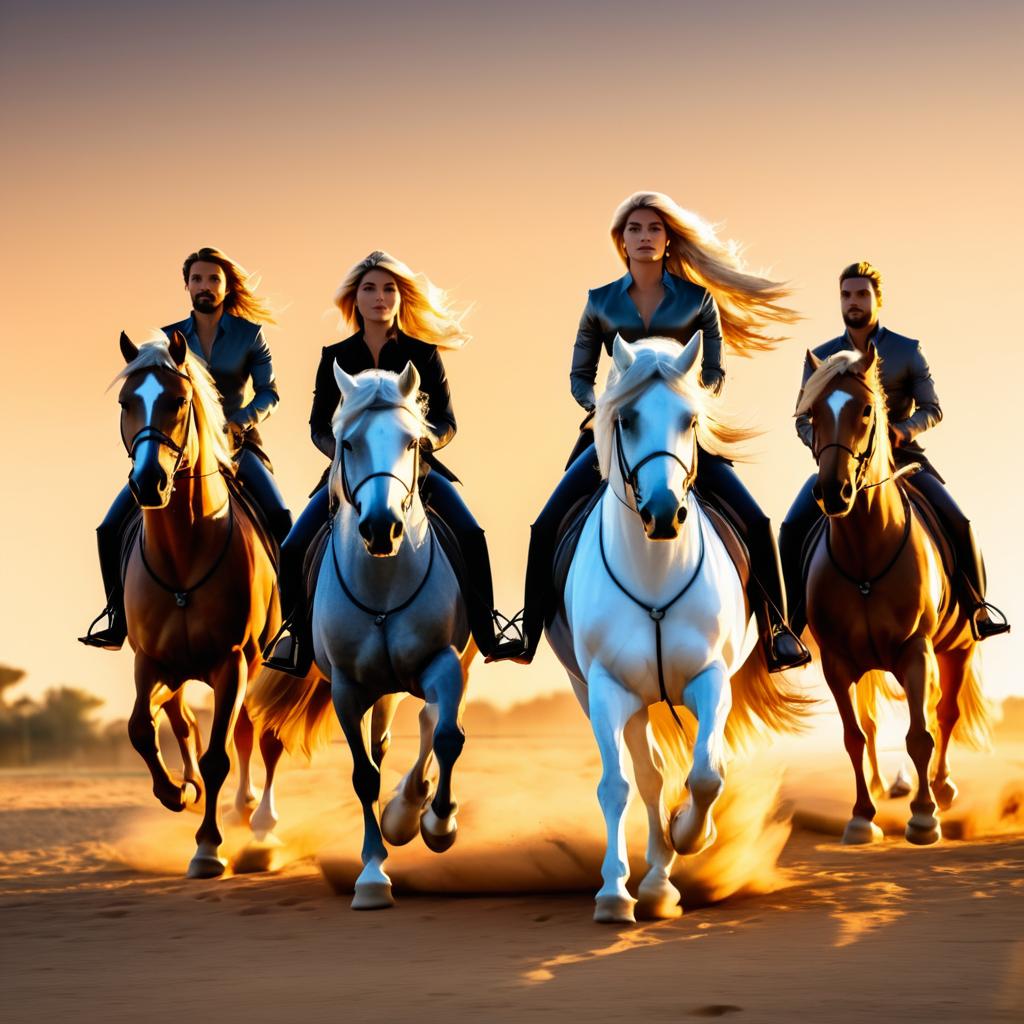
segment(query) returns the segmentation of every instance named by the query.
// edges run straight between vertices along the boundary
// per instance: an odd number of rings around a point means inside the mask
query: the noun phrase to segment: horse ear
[[[410,360],[406,365],[399,377],[397,382],[400,393],[404,399],[419,392],[420,382],[420,376],[416,368]]]
[[[169,353],[176,365],[181,366],[184,364],[187,351],[187,343],[185,337],[179,330],[175,330],[172,334],[168,347]]]
[[[674,366],[680,376],[684,376],[691,372],[694,368],[700,365],[702,353],[703,332],[699,329],[685,345],[679,355],[674,361]]]
[[[805,370],[808,375],[816,371],[820,366],[822,362],[812,351],[808,349],[805,356]]]
[[[613,342],[612,352],[615,366],[620,373],[626,372],[636,359],[636,356],[629,344],[617,333]]]
[[[126,332],[122,331],[119,338],[120,349],[126,363],[131,363],[136,359],[139,353],[138,347],[131,341]]]
[[[342,401],[347,400],[351,393],[356,388],[357,383],[354,377],[345,372],[335,360],[334,365],[334,376],[340,392]]]

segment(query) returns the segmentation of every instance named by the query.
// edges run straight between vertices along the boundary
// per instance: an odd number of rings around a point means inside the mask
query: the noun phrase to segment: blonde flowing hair
[[[259,282],[258,277],[249,274],[242,266],[214,247],[204,247],[188,255],[183,265],[183,277],[187,287],[192,264],[196,262],[208,262],[218,265],[224,271],[227,288],[227,293],[224,303],[225,312],[251,322],[271,325],[275,324],[269,306],[253,293]]]
[[[669,197],[659,192],[641,191],[630,196],[620,204],[613,217],[610,232],[617,251],[628,266],[623,233],[630,213],[638,209],[651,209],[664,221],[669,242],[664,261],[665,269],[676,276],[687,279],[707,289],[718,305],[724,339],[730,350],[741,356],[752,356],[755,352],[771,350],[782,338],[764,333],[763,322],[791,324],[800,319],[800,314],[781,303],[792,293],[785,284],[745,272],[739,244],[731,240],[720,241],[713,226],[698,215],[681,207]]]
[[[362,319],[356,307],[356,293],[363,276],[371,270],[381,270],[389,274],[396,282],[401,299],[397,317],[397,325],[402,332],[409,336],[444,349],[458,349],[470,339],[461,322],[467,311],[457,311],[451,304],[446,292],[436,286],[423,273],[415,273],[406,265],[388,253],[380,250],[373,252],[350,269],[335,293],[334,303],[341,311],[346,322],[353,327],[362,327]]]

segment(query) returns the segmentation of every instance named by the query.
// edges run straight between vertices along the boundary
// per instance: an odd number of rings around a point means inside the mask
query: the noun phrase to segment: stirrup
[[[299,631],[289,620],[285,620],[278,631],[264,649],[263,667],[299,678],[305,678],[311,669],[313,660],[312,651],[307,652],[307,656],[300,659],[299,654],[301,643]],[[289,642],[288,650],[278,655],[279,648]]]
[[[116,651],[121,649],[126,638],[126,629],[123,636],[121,630],[115,631],[114,619],[116,611],[108,604],[92,621],[88,626],[86,634],[77,638],[79,642],[87,646],[105,650]],[[103,629],[94,632],[94,628],[99,621],[105,618],[107,619],[107,626]]]
[[[970,630],[975,641],[979,642],[990,637],[1010,632],[1011,627],[1004,612],[993,604],[982,600],[975,605],[969,616]],[[990,617],[979,623],[977,616],[981,610],[998,615],[998,621],[993,621]]]
[[[492,609],[491,615],[495,628],[495,643],[491,653],[485,656],[485,664],[508,660],[525,663],[526,642],[523,630],[524,613],[525,609],[522,609],[509,619],[496,609]]]
[[[769,672],[776,672],[801,667],[811,662],[812,658],[810,651],[789,627],[782,623],[775,623],[771,628],[767,661]],[[799,651],[797,657],[784,660],[779,657],[776,641],[783,636],[793,640]]]

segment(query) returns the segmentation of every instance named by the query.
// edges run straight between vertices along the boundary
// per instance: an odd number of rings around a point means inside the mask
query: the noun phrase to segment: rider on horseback
[[[792,322],[797,316],[780,303],[788,293],[782,285],[744,272],[732,246],[719,242],[711,226],[661,193],[641,192],[628,197],[617,209],[611,227],[612,242],[629,271],[623,278],[590,292],[575,341],[570,378],[572,396],[589,414],[595,407],[594,385],[602,349],[610,353],[617,334],[630,343],[649,337],[666,337],[685,345],[697,330],[703,332],[702,386],[717,395],[725,382],[724,351],[728,348],[746,356],[770,348],[776,340],[763,334],[763,321]],[[740,521],[751,558],[750,604],[756,613],[770,671],[806,664],[810,655],[786,624],[784,589],[774,535],[769,520],[726,459],[701,451],[696,484],[699,491]],[[531,528],[523,618],[524,648],[508,656],[528,664],[534,655],[546,620],[553,611],[552,566],[560,523],[575,503],[595,492],[601,481],[588,416],[563,478]]]
[[[192,352],[204,362],[218,387],[236,464],[236,476],[261,509],[275,538],[281,543],[291,527],[291,516],[273,477],[271,464],[262,450],[256,425],[271,414],[279,399],[270,353],[260,324],[274,323],[265,305],[250,291],[245,270],[216,248],[204,247],[188,255],[183,266],[184,282],[194,309],[188,318],[163,328],[169,338],[176,329],[184,335]],[[101,572],[108,604],[79,642],[108,650],[120,650],[126,637],[120,560],[123,530],[137,504],[126,484],[115,499],[97,532]],[[108,627],[93,633],[92,626],[105,615]],[[251,379],[254,397],[246,404],[245,387]]]
[[[419,374],[421,391],[428,397],[427,419],[438,449],[451,441],[457,429],[440,349],[460,347],[467,339],[458,315],[449,307],[445,294],[388,253],[376,250],[349,270],[334,298],[346,321],[359,329],[355,335],[322,350],[309,424],[314,445],[329,459],[335,458],[335,440],[331,422],[341,397],[334,373],[335,364],[351,376],[372,368],[401,372],[411,362]],[[495,651],[493,595],[489,555],[484,534],[454,486],[457,478],[429,451],[423,451],[420,484],[422,498],[454,534],[466,568],[466,599],[470,628],[480,651],[486,655]],[[313,652],[310,620],[302,571],[306,552],[320,528],[329,520],[329,494],[326,471],[281,548],[280,583],[285,626],[266,666],[303,678],[311,668]]]
[[[840,351],[864,351],[873,343],[880,358],[880,373],[887,404],[894,461],[899,468],[916,462],[921,467],[913,483],[933,507],[955,548],[961,595],[972,615],[972,630],[979,640],[1008,631],[1010,627],[1000,613],[985,601],[986,579],[983,559],[970,523],[948,490],[916,439],[919,434],[942,420],[942,411],[921,343],[880,326],[879,313],[882,301],[881,274],[867,261],[848,265],[839,275],[841,311],[847,332],[813,349],[813,355],[820,361]],[[785,575],[790,622],[795,634],[800,635],[806,625],[802,556],[805,542],[822,514],[811,491],[817,478],[813,474],[804,484],[780,528],[780,548]],[[796,416],[796,430],[803,444],[812,447],[813,433],[808,413]],[[809,360],[804,369],[801,389],[814,369]],[[990,619],[989,610],[997,611],[1001,621]]]

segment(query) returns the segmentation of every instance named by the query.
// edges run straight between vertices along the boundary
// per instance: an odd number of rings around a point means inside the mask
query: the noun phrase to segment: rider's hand
[[[225,431],[228,437],[230,445],[233,450],[239,449],[244,443],[246,431],[242,426],[232,421],[227,421],[225,427]]]
[[[911,439],[909,432],[904,428],[897,424],[890,424],[889,431],[891,444],[895,447],[900,447],[908,443]]]

